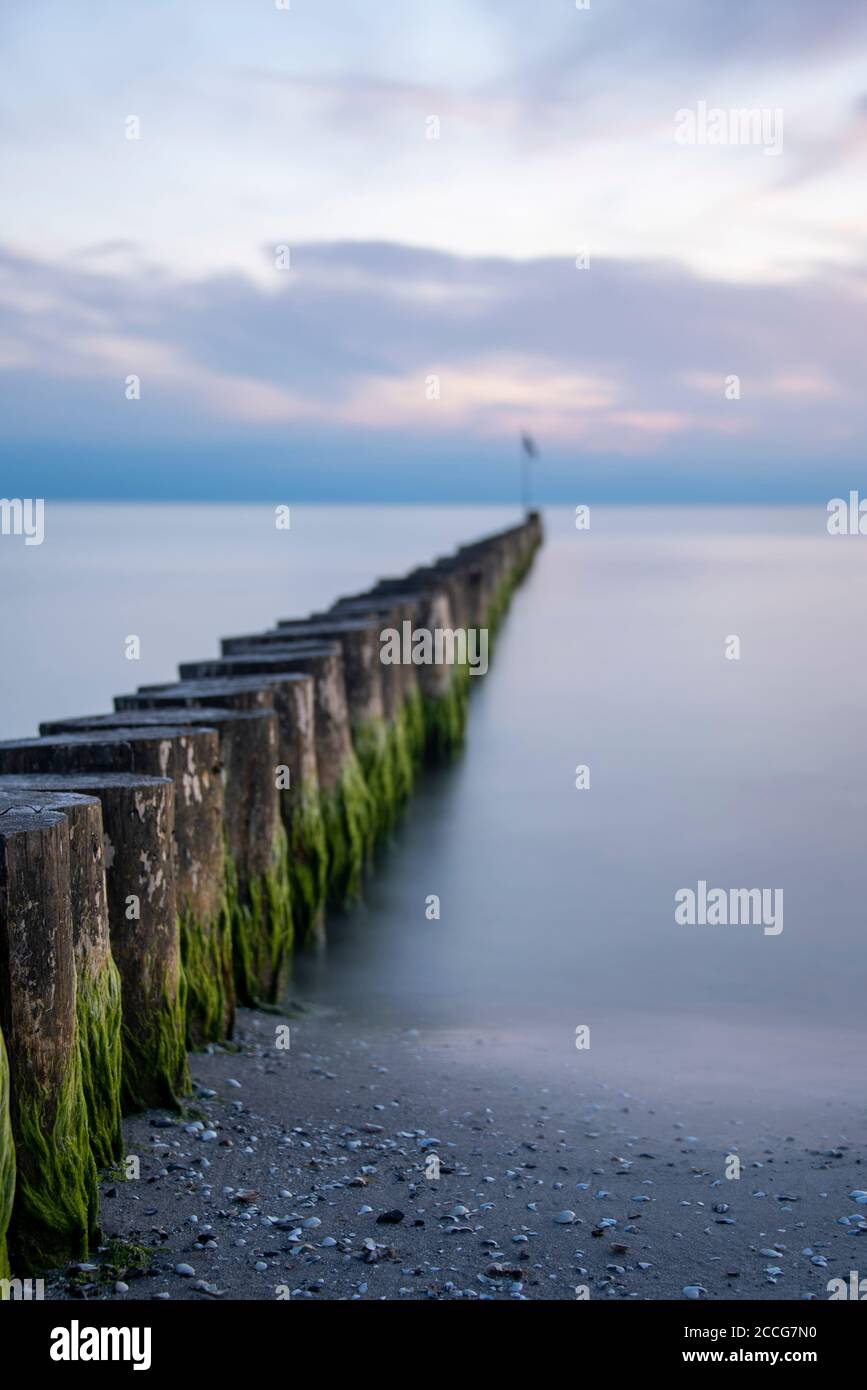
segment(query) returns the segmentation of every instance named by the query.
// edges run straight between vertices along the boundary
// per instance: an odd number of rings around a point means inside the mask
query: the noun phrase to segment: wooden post
[[[196,708],[214,706],[240,710],[259,709],[273,710],[277,720],[279,766],[289,769],[289,785],[279,787],[280,809],[288,840],[293,924],[296,948],[322,939],[324,932],[324,908],[327,884],[327,858],[323,817],[318,780],[314,723],[314,677],[297,671],[280,674],[181,682],[169,685],[144,687],[135,694],[114,697],[117,710],[140,709],[162,710],[165,718],[171,718],[174,707]]]
[[[9,807],[0,817],[0,1026],[7,1045],[11,1079],[11,1122],[16,1151],[17,1177],[10,1238],[13,1274],[29,1278],[42,1268],[85,1256],[98,1234],[98,1194],[96,1170],[89,1144],[86,1108],[80,1074],[76,1018],[76,982],[70,899],[70,857],[68,824],[64,816],[50,810]]]
[[[316,640],[336,641],[341,651],[352,741],[369,791],[372,809],[372,834],[375,839],[388,834],[396,819],[399,801],[405,797],[397,791],[402,769],[396,765],[396,740],[387,724],[382,673],[391,669],[380,662],[379,624],[366,619],[348,617],[324,622],[309,621],[285,625],[263,633],[223,639],[221,644],[224,655],[266,652],[294,643]]]
[[[236,984],[243,1003],[277,1002],[286,983],[292,943],[292,929],[287,838],[281,817],[277,783],[279,764],[277,718],[272,708],[238,710],[216,707],[172,709],[169,716],[161,709],[131,709],[111,714],[56,721],[41,725],[44,734],[165,726],[168,717],[173,728],[214,728],[218,733],[223,786],[223,819],[226,843],[225,920],[209,940],[197,939],[192,953],[189,932],[182,936],[182,956],[188,989],[187,1014],[189,1046],[232,1036]]]
[[[64,734],[0,743],[0,772],[127,771],[152,776],[171,776],[175,784],[174,822],[175,878],[181,947],[198,1030],[214,1040],[223,1035],[222,1025],[226,1010],[221,963],[227,931],[226,900],[224,880],[223,801],[218,734],[213,728],[158,726],[151,729],[115,729]]]
[[[347,905],[360,896],[365,858],[370,842],[371,807],[368,790],[352,745],[341,652],[338,644],[302,643],[271,651],[243,654],[181,664],[181,677],[191,679],[251,675],[278,675],[288,671],[302,671],[314,676],[317,766],[326,838],[330,897],[336,905]]]
[[[48,772],[0,776],[0,788],[74,791],[99,796],[103,813],[105,866],[112,954],[120,974],[122,1006],[122,1107],[126,1112],[156,1106],[178,1107],[190,1087],[185,1047],[184,988],[180,956],[175,878],[174,827],[174,783],[168,778],[122,773]]]
[[[8,1253],[7,1237],[12,1218],[15,1189],[15,1151],[12,1131],[9,1063],[2,1031],[0,1029],[0,1280],[9,1279],[11,1272]],[[0,1301],[4,1300],[0,1289]]]
[[[451,760],[463,745],[467,709],[468,675],[466,666],[433,663],[421,663],[416,667],[421,697],[425,737],[424,752],[426,760],[434,763]],[[454,631],[456,624],[446,582],[441,578],[419,578],[414,589],[410,577],[380,580],[372,591],[374,597],[393,600],[403,592],[416,598],[413,628],[435,634],[437,630]]]
[[[121,981],[111,950],[103,850],[104,834],[101,803],[95,796],[33,788],[17,790],[0,782],[0,817],[11,807],[49,809],[65,816],[69,827],[71,920],[76,980],[76,1007],[81,1078],[87,1112],[90,1147],[98,1169],[118,1166],[124,1154],[121,1121],[121,1080],[122,1058],[121,1025]]]
[[[316,618],[339,619],[348,616],[373,618],[378,624],[381,642],[383,630],[402,632],[404,621],[414,628],[419,610],[418,595],[394,594],[375,596],[370,594],[358,596],[347,596],[338,600],[328,614],[317,614]],[[422,761],[425,741],[422,696],[416,667],[411,664],[384,664],[379,658],[385,679],[384,691],[398,691],[391,698],[403,708],[403,722],[413,768]],[[413,779],[411,775],[408,784],[408,789]]]
[[[409,704],[413,689],[418,690],[414,667],[382,662],[382,633],[390,628],[400,630],[402,611],[399,605],[384,605],[381,611],[318,614],[307,620],[284,620],[267,635],[270,642],[303,639],[304,635],[340,641],[343,652],[354,740],[369,786],[376,773],[366,767],[363,752],[366,726],[377,719],[376,706],[381,703],[387,748],[389,789],[382,794],[392,796],[394,815],[406,803],[414,782],[414,751]],[[379,686],[380,700],[374,694],[373,709],[368,700],[366,684],[372,681]],[[376,668],[376,678],[368,676],[367,667]],[[411,681],[407,681],[406,672],[412,672]]]

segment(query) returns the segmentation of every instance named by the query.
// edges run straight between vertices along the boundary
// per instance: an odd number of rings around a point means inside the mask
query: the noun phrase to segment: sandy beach
[[[679,1107],[648,1093],[634,1094],[555,1069],[545,1083],[543,1059],[502,1031],[469,1036],[440,1031],[360,1030],[336,1013],[277,1014],[242,1011],[235,1046],[191,1057],[196,1095],[185,1118],[154,1111],[126,1121],[127,1153],[140,1159],[140,1179],[102,1184],[104,1237],[147,1247],[146,1270],[125,1272],[115,1244],[89,1268],[49,1280],[49,1298],[278,1300],[283,1299],[689,1299],[698,1287],[700,1299],[826,1299],[829,1278],[848,1277],[860,1254],[864,1209],[847,1196],[865,1185],[863,1147],[846,1138],[846,1106],[834,1105],[808,1135],[778,1127],[783,1115],[738,1112],[697,1102]],[[736,1147],[743,1164],[740,1180],[724,1178],[725,1157]]]

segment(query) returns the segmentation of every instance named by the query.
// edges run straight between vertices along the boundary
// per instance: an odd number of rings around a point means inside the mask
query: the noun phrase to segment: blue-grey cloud
[[[345,243],[294,247],[291,272],[274,270],[272,287],[233,275],[188,282],[154,272],[124,275],[39,263],[5,252],[0,257],[0,402],[8,419],[5,476],[33,466],[65,479],[68,493],[113,492],[103,464],[89,468],[88,458],[116,458],[116,487],[127,458],[185,459],[174,485],[184,495],[208,495],[214,472],[203,460],[221,455],[232,495],[257,494],[276,457],[292,458],[295,478],[305,495],[426,495],[432,459],[442,460],[435,495],[464,495],[467,461],[508,453],[520,424],[535,430],[561,481],[570,460],[591,459],[617,492],[637,478],[652,496],[655,473],[668,489],[672,467],[689,497],[738,484],[777,495],[828,490],[834,470],[858,459],[867,422],[858,349],[867,328],[863,276],[838,272],[792,285],[729,285],[698,278],[674,264],[594,261],[583,271],[567,260],[469,259],[399,246]],[[123,383],[130,373],[141,377],[141,401],[127,401]],[[440,377],[441,399],[427,399],[429,375]],[[740,400],[726,399],[726,381],[740,377]]]

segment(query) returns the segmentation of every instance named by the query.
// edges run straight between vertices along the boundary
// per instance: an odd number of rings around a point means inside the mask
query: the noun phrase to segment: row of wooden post
[[[306,619],[285,619],[265,633],[223,639],[221,656],[182,663],[179,681],[115,698],[115,713],[50,721],[36,738],[0,742],[0,1282],[19,1277],[84,1256],[99,1238],[97,1173],[123,1164],[122,1114],[154,1106],[180,1107],[190,1087],[187,1049],[231,1038],[236,1004],[279,1003],[294,951],[321,937],[326,905],[346,906],[358,896],[376,844],[387,836],[423,764],[452,757],[462,742],[470,681],[467,666],[382,662],[384,631],[484,629],[492,636],[542,537],[538,513],[403,577],[389,578]]]

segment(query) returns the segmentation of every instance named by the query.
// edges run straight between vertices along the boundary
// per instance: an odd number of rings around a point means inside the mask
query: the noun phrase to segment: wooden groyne
[[[540,516],[531,512],[522,523],[404,575],[383,579],[367,592],[343,596],[326,612],[280,619],[270,630],[223,638],[220,656],[183,662],[178,680],[116,697],[114,712],[61,718],[42,724],[39,737],[0,742],[0,1279],[31,1278],[43,1268],[83,1257],[98,1238],[98,1169],[118,1171],[123,1159],[121,1115],[152,1106],[181,1107],[190,1087],[187,1048],[231,1038],[235,1004],[279,1003],[290,972],[292,953],[322,935],[325,902],[343,907],[359,897],[377,845],[385,842],[424,765],[452,758],[463,742],[473,659],[467,655],[466,632],[485,634],[485,652],[542,538]],[[419,643],[386,658],[386,644],[400,638]]]

